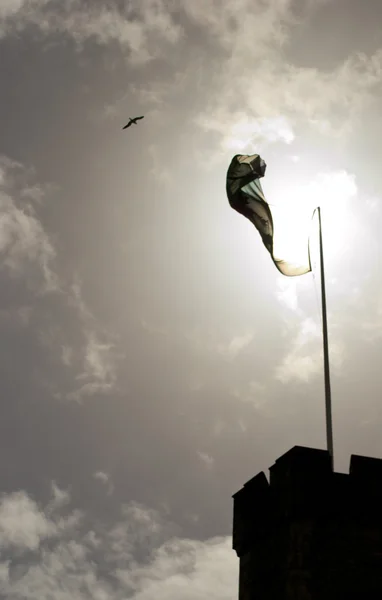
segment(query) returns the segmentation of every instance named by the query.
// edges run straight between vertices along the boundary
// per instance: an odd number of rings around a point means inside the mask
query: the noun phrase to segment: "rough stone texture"
[[[330,455],[326,451],[296,446],[277,460],[270,470],[270,483],[262,471],[247,483],[234,496],[233,547],[240,559],[239,600],[382,600],[382,460],[351,455],[349,475],[331,472]]]

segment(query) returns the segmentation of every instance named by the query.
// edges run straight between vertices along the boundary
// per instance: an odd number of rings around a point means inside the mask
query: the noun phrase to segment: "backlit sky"
[[[165,600],[229,600],[237,596],[238,559],[231,547],[232,493],[295,444],[325,448],[324,395],[320,327],[319,276],[314,252],[314,273],[290,280],[278,273],[253,226],[229,207],[225,191],[226,170],[234,153],[260,153],[268,165],[263,187],[268,201],[287,208],[300,201],[322,205],[325,248],[336,470],[347,472],[351,452],[382,458],[380,391],[382,380],[381,170],[382,4],[377,0],[111,0],[0,0],[0,279],[0,485],[0,597],[9,600]],[[129,116],[146,116],[137,126],[121,131]]]

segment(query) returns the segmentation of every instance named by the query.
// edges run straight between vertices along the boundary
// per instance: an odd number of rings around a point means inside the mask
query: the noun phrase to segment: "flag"
[[[308,273],[311,269],[309,246],[309,230],[297,207],[272,207],[272,211],[265,198],[260,181],[265,174],[266,164],[258,154],[250,155],[235,155],[232,160],[227,172],[226,189],[229,202],[231,207],[251,221],[258,231],[266,248],[269,252],[275,265],[280,272],[287,276],[296,276]]]

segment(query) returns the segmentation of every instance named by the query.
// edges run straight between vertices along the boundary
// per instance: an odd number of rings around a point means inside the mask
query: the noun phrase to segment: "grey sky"
[[[291,280],[279,275],[254,228],[229,207],[225,191],[225,174],[233,153],[259,152],[268,164],[262,187],[269,202],[317,201],[322,205],[326,255],[336,468],[346,472],[351,452],[381,457],[380,361],[382,324],[380,165],[382,45],[380,1],[340,0],[157,0],[109,1],[0,0],[1,133],[0,138],[0,399],[0,597],[5,599],[190,600],[235,598],[239,563],[231,547],[232,494],[247,480],[295,444],[325,447],[318,272]],[[121,131],[128,118],[145,114],[137,126]]]

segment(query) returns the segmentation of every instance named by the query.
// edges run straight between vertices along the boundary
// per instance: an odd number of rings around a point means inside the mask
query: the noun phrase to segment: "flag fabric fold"
[[[259,233],[265,246],[269,252],[276,267],[283,275],[290,276],[302,275],[311,271],[311,267],[309,251],[309,236],[308,231],[299,232],[293,226],[293,222],[298,222],[298,215],[294,215],[284,209],[271,209],[264,196],[260,180],[265,175],[266,163],[257,153],[252,155],[235,155],[232,160],[227,172],[226,189],[229,203],[231,207],[251,221]],[[296,234],[300,233],[300,253],[293,257],[292,249],[296,247]],[[278,240],[284,243],[278,244]]]

